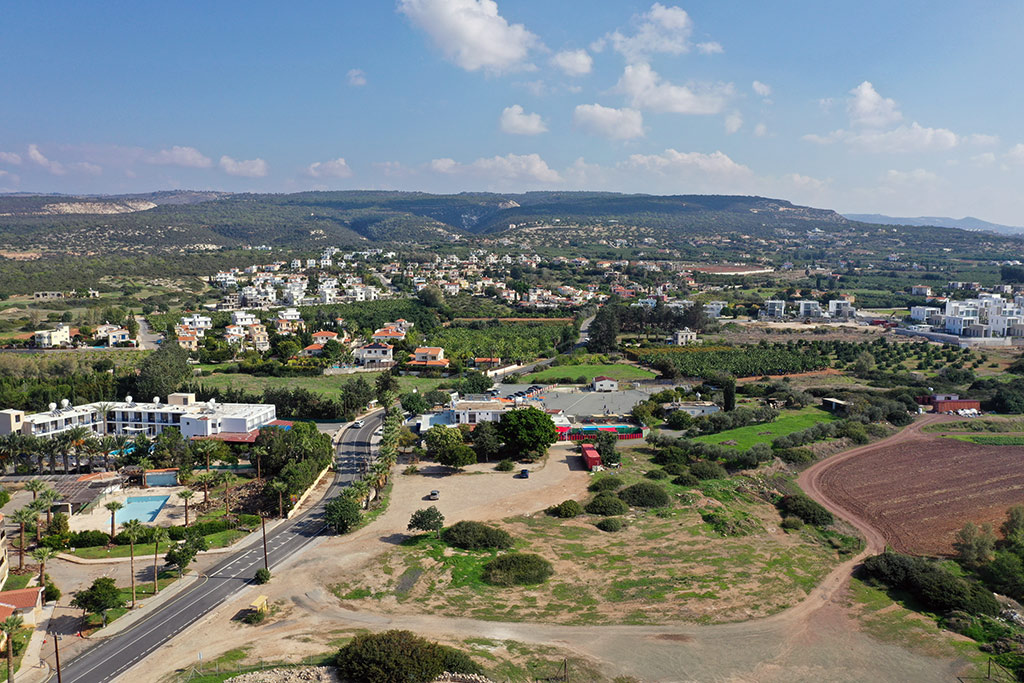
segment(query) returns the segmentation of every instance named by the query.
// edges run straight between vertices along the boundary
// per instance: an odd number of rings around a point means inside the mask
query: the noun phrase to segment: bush
[[[72,532],[68,537],[68,546],[75,548],[97,547],[106,545],[110,543],[110,537],[107,533],[97,530],[87,530],[79,532]]]
[[[483,581],[490,584],[502,586],[527,585],[542,583],[554,573],[551,563],[538,555],[523,553],[506,553],[485,564],[482,576]]]
[[[781,526],[782,528],[788,530],[798,530],[804,527],[804,521],[798,517],[792,516],[787,516],[782,519]]]
[[[584,506],[587,513],[605,516],[611,516],[625,514],[628,512],[628,506],[625,502],[614,495],[609,493],[601,493]]]
[[[266,612],[258,610],[249,610],[242,618],[243,622],[250,625],[257,625],[263,622],[266,618]]]
[[[663,487],[649,482],[641,482],[628,487],[619,493],[618,496],[629,505],[635,507],[663,507],[670,504],[670,497]]]
[[[607,532],[616,532],[622,529],[623,525],[622,519],[617,517],[609,517],[598,521],[595,525],[598,529]]]
[[[1000,608],[993,594],[979,583],[955,575],[939,564],[924,558],[912,557],[891,552],[865,558],[862,571],[869,577],[890,588],[906,590],[931,610],[942,612],[957,610],[973,614],[997,615]]]
[[[728,475],[726,471],[720,464],[707,461],[699,461],[690,465],[690,471],[693,476],[700,480],[717,479],[726,479]]]
[[[355,501],[343,496],[338,496],[327,503],[325,507],[325,522],[337,533],[341,534],[350,533],[360,521],[362,514],[360,505]]]
[[[689,474],[690,470],[686,465],[679,463],[671,463],[664,466],[663,471],[672,476],[679,476],[685,474]]]
[[[700,480],[695,476],[688,472],[687,472],[676,477],[672,480],[672,484],[685,487],[694,487],[698,485]]]
[[[457,650],[428,641],[408,631],[393,630],[380,633],[357,635],[341,649],[334,660],[341,679],[371,683],[381,683],[427,681],[436,679],[444,672],[472,674],[482,674],[482,670],[465,654]]]
[[[776,454],[782,461],[788,464],[797,465],[807,464],[814,461],[815,457],[812,451],[806,448],[784,448],[776,451]]]
[[[668,474],[665,470],[659,469],[654,469],[646,472],[644,476],[649,479],[654,480],[662,480],[668,478]]]
[[[574,500],[566,500],[559,504],[552,506],[547,509],[547,513],[553,516],[561,518],[572,518],[582,514],[583,508],[580,503]]]
[[[613,491],[622,487],[624,483],[620,477],[613,475],[606,476],[596,479],[587,487],[589,491],[598,493],[603,492]]]
[[[506,472],[511,471],[515,468],[515,464],[512,460],[508,459],[502,459],[495,467],[496,471]]]
[[[489,525],[473,521],[461,521],[444,530],[440,536],[447,545],[468,550],[487,549],[507,549],[513,545],[513,539],[508,532]]]
[[[272,576],[270,571],[265,568],[260,568],[256,573],[254,579],[255,583],[260,584],[265,584],[269,582]]]
[[[59,588],[47,577],[47,579],[44,585],[44,602],[56,602],[61,598],[62,594]]]
[[[786,516],[795,516],[807,523],[817,526],[827,526],[834,521],[832,513],[815,501],[802,494],[784,496],[777,502],[777,508]]]

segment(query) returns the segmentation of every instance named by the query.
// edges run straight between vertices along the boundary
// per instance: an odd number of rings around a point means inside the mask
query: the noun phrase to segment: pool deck
[[[69,524],[71,531],[93,530],[110,531],[110,513],[104,506],[113,500],[124,504],[127,498],[149,496],[169,496],[168,500],[153,522],[142,522],[148,526],[161,526],[180,525],[184,523],[184,502],[175,494],[188,488],[183,486],[172,487],[152,487],[146,488],[132,487],[102,496],[89,511],[70,516]],[[194,502],[201,499],[201,495],[191,499]],[[116,530],[120,532],[121,525],[119,523]],[[194,516],[190,509],[190,518]]]

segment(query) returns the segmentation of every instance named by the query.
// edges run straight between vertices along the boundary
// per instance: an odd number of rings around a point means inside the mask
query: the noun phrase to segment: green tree
[[[398,392],[400,386],[398,380],[391,371],[385,371],[378,376],[375,382],[376,397],[383,405],[385,396],[391,392]]]
[[[509,448],[520,454],[534,451],[541,454],[545,453],[550,445],[554,444],[557,439],[557,431],[551,418],[545,412],[534,407],[528,407],[509,411],[503,414],[498,425],[498,431],[502,439]]]
[[[617,349],[617,338],[620,331],[620,322],[617,309],[614,305],[609,304],[602,307],[595,316],[588,329],[588,335],[587,350],[596,353],[605,353]]]
[[[990,560],[994,551],[996,538],[991,524],[985,524],[980,527],[971,522],[967,522],[956,534],[953,547],[957,552],[962,562],[969,567],[979,567]]]
[[[359,503],[347,496],[338,496],[327,503],[325,507],[325,521],[337,534],[346,534],[353,530],[358,524],[361,518],[361,509]]]
[[[145,532],[145,527],[137,520],[133,519],[125,522],[123,526],[123,533],[129,541],[130,549],[130,567],[132,599],[131,605],[134,610],[136,603],[136,573],[134,567],[134,546],[140,539]]]
[[[189,500],[195,496],[195,492],[189,489],[184,489],[177,494],[179,498],[183,501],[185,510],[184,511],[184,526],[189,527]]]
[[[188,353],[174,341],[166,341],[159,349],[148,356],[142,362],[136,382],[136,392],[147,401],[149,397],[164,397],[176,391],[187,380],[191,373],[188,363]]]
[[[482,670],[465,654],[457,650],[430,642],[408,631],[393,630],[385,632],[357,635],[341,649],[335,659],[339,675],[343,680],[358,681],[365,683],[411,683],[436,680],[445,671],[452,673],[482,674]]]
[[[19,525],[20,538],[19,543],[19,570],[24,569],[24,559],[26,547],[26,525],[33,522],[36,518],[36,512],[29,505],[16,511],[13,516],[13,521]]]
[[[117,587],[113,578],[107,577],[101,577],[95,579],[89,588],[76,592],[75,596],[71,602],[72,606],[82,609],[86,612],[101,614],[103,618],[103,625],[107,624],[107,610],[125,607],[126,601],[121,592]]]
[[[46,562],[53,558],[57,555],[57,551],[47,547],[39,547],[34,550],[32,554],[34,559],[39,563],[39,585],[44,586],[46,582],[45,579],[45,572]]]
[[[426,532],[435,532],[440,539],[440,532],[443,527],[444,521],[444,516],[435,506],[431,506],[425,509],[420,509],[414,512],[407,527],[410,530],[418,530]]]
[[[7,679],[7,681],[13,683],[14,679],[14,639],[23,626],[23,617],[19,614],[13,614],[0,623],[0,629],[6,636]]]
[[[115,501],[110,501],[103,506],[110,512],[110,529],[111,527],[110,535],[112,539],[116,534],[116,512],[123,508],[124,506],[121,502]]]
[[[1020,546],[1024,545],[1024,505],[1019,504],[1009,507],[1007,513],[1007,518],[1000,527],[1000,530],[1007,543],[1013,546]]]
[[[442,425],[436,425],[428,430],[424,436],[427,447],[427,453],[428,457],[440,461],[444,453],[453,449],[458,446],[462,445],[463,441],[461,432],[457,429],[450,428]]]
[[[477,463],[477,455],[471,446],[460,444],[452,448],[448,449],[442,452],[438,458],[438,463],[456,470],[460,470],[466,466]]]
[[[197,533],[193,530],[190,530],[183,541],[169,550],[165,557],[167,563],[177,567],[179,576],[182,576],[194,560],[198,552],[207,550],[209,546],[204,536]]]
[[[471,435],[472,444],[479,459],[488,462],[500,453],[502,444],[501,437],[495,424],[489,421],[485,421],[477,424]]]

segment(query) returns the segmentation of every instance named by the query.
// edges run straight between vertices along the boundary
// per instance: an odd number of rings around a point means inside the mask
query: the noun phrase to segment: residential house
[[[619,390],[619,384],[617,380],[606,376],[596,376],[592,382],[592,389],[596,392],[614,392]]]
[[[355,349],[354,354],[355,360],[361,365],[365,367],[376,368],[383,368],[390,367],[394,364],[393,355],[393,346],[382,342],[374,342],[372,343]]]
[[[673,345],[685,345],[697,342],[697,333],[687,328],[682,328],[684,329],[674,331],[669,341]]]
[[[57,348],[65,346],[70,346],[71,342],[70,327],[65,324],[60,324],[55,329],[49,330],[39,330],[34,333],[34,339],[35,345],[39,348]]]

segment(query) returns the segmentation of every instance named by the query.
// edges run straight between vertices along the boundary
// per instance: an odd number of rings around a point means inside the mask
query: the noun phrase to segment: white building
[[[674,345],[686,345],[692,343],[696,343],[697,339],[697,333],[687,328],[682,328],[684,329],[674,331],[670,341]]]
[[[822,317],[822,310],[819,302],[811,300],[803,300],[798,302],[798,317],[803,318],[818,318]]]
[[[464,400],[452,402],[450,410],[454,424],[477,424],[483,422],[498,422],[503,414],[511,407],[507,404],[499,400],[477,401]]]
[[[212,328],[212,318],[197,313],[190,316],[183,316],[181,319],[181,325],[194,329],[202,333]]]
[[[245,311],[236,311],[232,313],[232,324],[243,327],[247,327],[251,325],[259,324],[260,321],[256,315]]]
[[[721,315],[721,311],[728,306],[728,303],[724,301],[712,301],[707,303],[703,306],[705,314],[710,318],[718,319]]]
[[[828,304],[828,313],[830,317],[844,319],[853,318],[856,314],[856,310],[852,303],[842,298],[837,300],[830,300]]]
[[[613,392],[618,391],[619,387],[618,381],[612,378],[605,376],[596,376],[592,382],[592,387],[595,392]]]
[[[34,333],[34,339],[35,345],[39,348],[56,348],[71,345],[70,327],[65,324],[60,324],[55,329],[49,330],[39,330]]]
[[[778,319],[785,317],[786,303],[784,300],[767,300],[759,313],[759,317]]]

